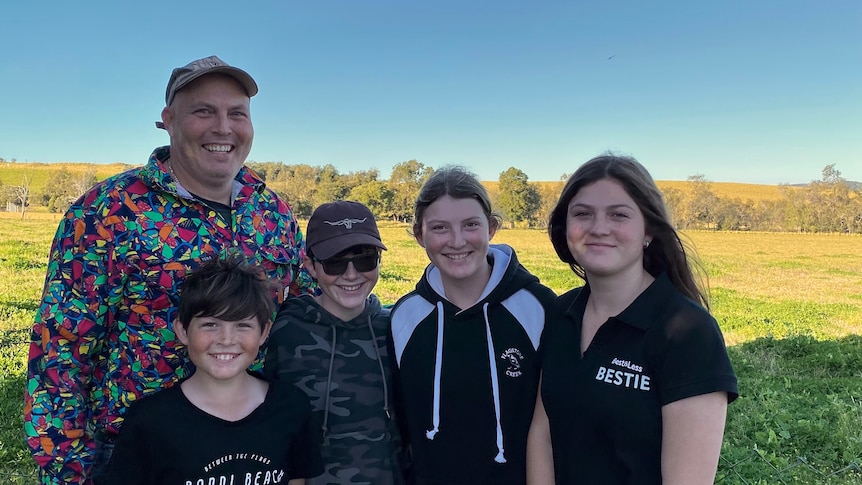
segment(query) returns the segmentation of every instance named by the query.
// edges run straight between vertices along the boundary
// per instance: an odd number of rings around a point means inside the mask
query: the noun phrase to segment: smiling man
[[[289,205],[270,190],[256,174],[244,165],[254,139],[249,99],[258,92],[258,85],[248,73],[212,55],[173,70],[166,91],[166,104],[156,125],[169,133],[170,145],[155,149],[146,164],[100,182],[73,203],[61,221],[50,253],[43,297],[32,331],[25,402],[25,434],[44,484],[89,484],[107,462],[128,406],[142,397],[169,387],[190,374],[187,354],[176,338],[172,323],[176,316],[178,286],[185,274],[227,249],[242,252],[262,267],[273,286],[271,297],[278,303],[288,294],[309,293],[314,280],[299,266],[304,256],[303,237]]]

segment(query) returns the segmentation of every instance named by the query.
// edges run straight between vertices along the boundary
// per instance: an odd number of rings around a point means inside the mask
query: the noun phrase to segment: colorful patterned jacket
[[[231,221],[226,220],[175,183],[163,164],[169,157],[169,147],[156,148],[146,165],[109,178],[93,187],[71,206],[60,224],[51,250],[43,296],[31,336],[24,412],[26,440],[40,469],[43,484],[85,484],[94,453],[93,430],[119,431],[125,409],[140,397],[158,391],[189,375],[189,361],[171,329],[177,305],[177,287],[185,273],[224,250],[239,250],[253,257],[277,284],[272,297],[279,302],[286,292],[297,295],[309,292],[314,280],[299,266],[305,249],[302,234],[289,205],[270,190],[252,170],[243,167],[234,181]]]

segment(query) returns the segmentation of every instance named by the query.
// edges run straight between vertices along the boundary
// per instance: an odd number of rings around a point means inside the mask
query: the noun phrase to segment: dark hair
[[[272,317],[275,307],[271,294],[271,285],[261,268],[252,263],[244,255],[234,252],[227,252],[214,259],[204,263],[186,276],[181,286],[177,318],[182,326],[187,329],[193,317],[215,317],[228,321],[237,321],[255,316],[262,329]]]
[[[655,277],[665,271],[676,288],[685,295],[702,304],[705,308],[709,307],[707,295],[696,282],[693,267],[702,270],[693,250],[682,241],[672,223],[661,193],[647,170],[633,157],[606,153],[590,160],[578,168],[565,184],[559,199],[549,217],[548,234],[559,258],[570,266],[574,273],[586,281],[585,270],[575,259],[568,247],[566,235],[566,226],[569,203],[582,188],[603,179],[610,179],[619,182],[630,197],[634,200],[644,217],[647,233],[651,239],[649,246],[644,249],[643,265],[645,270]]]
[[[440,197],[447,196],[457,199],[471,198],[476,200],[480,205],[489,222],[491,229],[499,226],[502,218],[493,210],[487,191],[475,174],[460,166],[445,166],[435,171],[423,185],[414,204],[413,224],[412,228],[414,237],[420,237],[422,233],[422,224],[425,210]]]

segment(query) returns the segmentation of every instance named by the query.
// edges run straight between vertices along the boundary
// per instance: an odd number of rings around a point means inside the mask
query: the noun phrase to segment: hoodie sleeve
[[[118,296],[111,288],[122,288],[123,284],[111,276],[109,247],[111,233],[95,218],[84,213],[80,207],[72,207],[59,226],[51,251],[43,297],[31,335],[24,402],[25,440],[41,470],[41,482],[48,484],[83,484],[93,459],[95,444],[86,431],[90,419],[88,387],[93,375],[93,356],[102,349],[106,335],[106,313]]]
[[[388,363],[391,370],[393,395],[392,397],[393,409],[396,425],[401,438],[401,447],[397,450],[399,463],[402,472],[408,483],[412,483],[412,467],[413,461],[407,424],[405,417],[405,405],[403,397],[403,389],[401,385],[400,371],[395,353],[395,349],[391,326],[390,326],[387,335],[386,343],[389,362]]]
[[[287,331],[286,327],[290,321],[288,311],[286,308],[289,302],[285,301],[281,306],[273,323],[272,330],[266,346],[264,365],[262,373],[267,380],[280,380],[281,375],[285,370],[285,366],[279,364],[289,358],[290,351],[287,347]]]

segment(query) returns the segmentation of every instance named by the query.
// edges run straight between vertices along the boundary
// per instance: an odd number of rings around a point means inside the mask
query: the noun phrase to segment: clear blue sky
[[[164,104],[164,90],[172,68],[212,54],[253,74],[262,91],[251,101],[256,137],[249,160],[336,166],[342,173],[376,167],[388,179],[393,165],[412,158],[434,167],[457,162],[490,181],[510,166],[521,168],[533,181],[554,180],[608,148],[636,156],[660,180],[684,180],[688,175],[703,174],[710,180],[774,184],[819,180],[822,167],[834,162],[845,178],[862,182],[862,0],[588,1],[343,0],[82,2],[52,1],[2,2],[0,14],[0,157],[22,161],[144,162],[153,148],[168,142],[167,134],[153,126]]]

